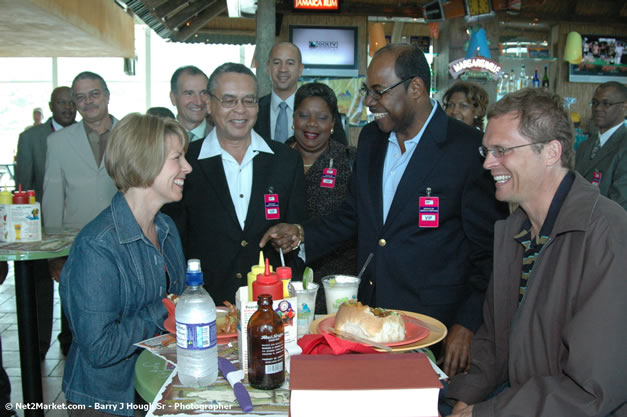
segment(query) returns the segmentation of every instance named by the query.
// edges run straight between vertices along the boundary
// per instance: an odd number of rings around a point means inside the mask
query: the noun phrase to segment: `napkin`
[[[349,341],[339,338],[336,336],[322,331],[321,334],[314,334],[306,335],[300,338],[297,343],[303,350],[302,354],[328,354],[339,355],[349,353],[380,353],[369,346],[354,342]]]

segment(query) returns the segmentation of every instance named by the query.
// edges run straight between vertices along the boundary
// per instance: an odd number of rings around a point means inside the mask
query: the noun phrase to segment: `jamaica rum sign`
[[[317,10],[339,10],[339,0],[294,0],[294,9]]]

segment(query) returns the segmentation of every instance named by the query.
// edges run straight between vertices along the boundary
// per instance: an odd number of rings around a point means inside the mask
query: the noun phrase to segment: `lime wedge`
[[[303,274],[303,289],[307,289],[309,283],[313,282],[314,276],[313,270],[309,267],[306,267]]]

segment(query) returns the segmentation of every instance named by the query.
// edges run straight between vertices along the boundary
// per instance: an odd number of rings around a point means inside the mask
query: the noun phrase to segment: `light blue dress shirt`
[[[426,128],[433,116],[438,105],[437,101],[431,98],[432,111],[421,129],[416,136],[411,139],[404,142],[406,152],[402,153],[395,131],[392,131],[388,139],[388,145],[384,163],[382,180],[383,204],[383,224],[385,222],[398,186],[410,160]]]

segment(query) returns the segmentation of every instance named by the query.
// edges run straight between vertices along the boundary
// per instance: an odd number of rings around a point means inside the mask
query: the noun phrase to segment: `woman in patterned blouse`
[[[352,162],[355,149],[349,148],[335,140],[331,140],[335,118],[338,114],[337,99],[332,89],[322,83],[309,83],[301,86],[296,92],[294,107],[294,135],[285,143],[301,153],[304,162],[307,214],[308,218],[329,214],[339,207],[348,191],[352,168]],[[320,284],[322,277],[334,274],[356,275],[356,242],[352,240],[347,242],[338,250],[314,262],[307,264],[314,270],[314,281]],[[318,291],[316,302],[316,314],[326,314],[324,291]],[[328,172],[330,168],[336,172]]]

